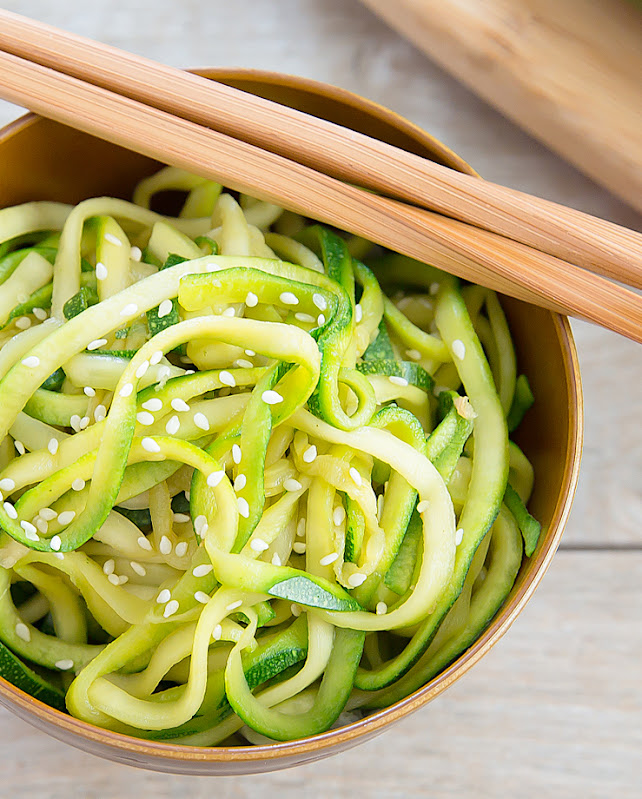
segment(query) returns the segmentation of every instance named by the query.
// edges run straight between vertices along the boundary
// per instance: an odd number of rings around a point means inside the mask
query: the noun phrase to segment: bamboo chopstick
[[[330,175],[436,211],[502,235],[637,288],[642,288],[642,235],[622,227],[563,206],[460,173],[361,134],[252,95],[34,21],[0,9],[0,49],[82,79],[294,160]]]
[[[0,95],[50,118],[166,162],[218,180],[231,187],[290,208],[368,238],[394,250],[432,263],[467,279],[557,311],[576,315],[603,325],[637,341],[642,341],[642,298],[628,290],[570,264],[500,236],[448,218],[365,192],[294,162],[96,86],[0,51]]]

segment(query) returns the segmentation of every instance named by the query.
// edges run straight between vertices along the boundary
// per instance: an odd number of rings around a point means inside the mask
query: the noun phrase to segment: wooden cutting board
[[[361,0],[447,70],[521,126],[635,208],[642,210],[642,11],[628,0]]]

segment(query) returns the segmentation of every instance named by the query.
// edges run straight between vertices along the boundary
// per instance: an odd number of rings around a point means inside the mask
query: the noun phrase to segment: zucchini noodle
[[[132,203],[110,198],[88,199],[76,206],[35,202],[0,210],[0,674],[24,691],[86,722],[143,738],[200,746],[302,738],[399,700],[432,679],[476,640],[505,601],[522,563],[536,548],[541,528],[526,509],[535,476],[526,455],[509,438],[533,400],[526,376],[520,375],[507,321],[495,293],[329,229],[175,168],[165,168],[137,185]],[[158,193],[170,190],[185,196],[177,218],[152,211]]]

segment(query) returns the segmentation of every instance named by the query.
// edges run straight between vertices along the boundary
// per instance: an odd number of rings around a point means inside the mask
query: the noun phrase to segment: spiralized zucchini
[[[519,376],[507,322],[495,293],[359,241],[360,261],[352,256],[346,238],[253,198],[235,196],[211,182],[169,167],[138,184],[133,203],[107,198],[87,200],[74,208],[54,203],[31,203],[0,211],[0,674],[35,696],[87,722],[136,736],[199,746],[302,738],[404,697],[434,677],[479,636],[506,599],[522,562],[537,546],[539,526],[525,508],[533,486],[532,467],[508,435],[533,402],[526,376]],[[150,210],[159,191],[184,191],[184,207],[176,219]]]

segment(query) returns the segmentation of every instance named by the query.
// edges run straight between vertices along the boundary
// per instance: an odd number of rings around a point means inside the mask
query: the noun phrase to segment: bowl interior
[[[503,301],[517,348],[519,371],[528,374],[536,399],[516,438],[534,465],[536,480],[530,507],[545,528],[537,551],[524,565],[507,603],[480,640],[441,675],[408,699],[354,725],[300,742],[268,747],[199,750],[162,744],[152,744],[96,729],[44,706],[0,678],[0,700],[24,718],[60,738],[95,753],[135,765],[184,773],[241,773],[289,766],[339,751],[373,736],[386,725],[428,701],[468,669],[506,630],[536,586],[557,547],[575,489],[581,444],[581,396],[577,360],[568,323],[557,315],[507,297]],[[0,207],[33,200],[56,200],[74,204],[87,197],[105,195],[129,198],[137,181],[157,170],[159,163],[49,120],[28,116],[0,132]],[[423,131],[389,111],[342,90],[298,78],[254,71],[210,70],[202,74],[347,126],[460,170],[474,173],[464,161]]]

